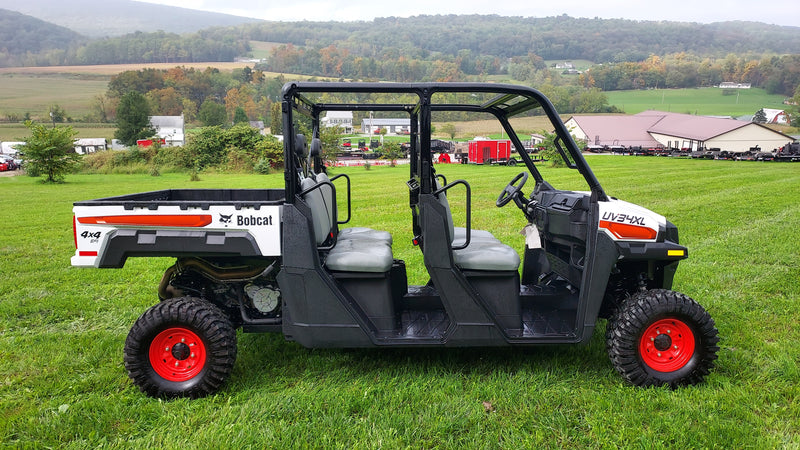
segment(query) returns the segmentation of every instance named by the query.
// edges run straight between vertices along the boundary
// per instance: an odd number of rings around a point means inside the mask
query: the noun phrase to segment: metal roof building
[[[574,116],[566,121],[566,126],[576,138],[586,140],[588,145],[597,145],[635,147],[658,147],[691,149],[714,148],[735,152],[741,152],[757,146],[765,150],[771,150],[783,146],[792,138],[760,124],[729,119],[698,116],[658,111],[646,111],[632,116]]]

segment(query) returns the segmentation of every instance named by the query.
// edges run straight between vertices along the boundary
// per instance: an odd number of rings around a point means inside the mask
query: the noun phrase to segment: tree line
[[[704,58],[720,59],[731,53],[759,58],[766,55],[800,54],[800,29],[745,22],[726,22],[710,24],[602,19],[573,18],[565,15],[541,18],[507,17],[492,15],[444,15],[403,18],[390,17],[358,22],[260,22],[230,27],[211,28],[195,33],[180,35],[168,32],[134,33],[121,37],[90,40],[75,34],[41,44],[41,39],[13,39],[33,27],[39,37],[54,33],[55,26],[26,16],[22,26],[17,13],[1,30],[0,65],[114,64],[121,63],[229,61],[250,51],[249,41],[265,41],[286,45],[270,57],[270,67],[312,75],[400,79],[461,73],[468,76],[507,73],[510,62],[534,55],[545,60],[586,60],[596,63],[640,62],[652,55],[689,54]],[[11,12],[0,10],[0,22]],[[335,61],[348,61],[339,68]]]
[[[269,120],[268,114],[271,104],[279,99],[281,89],[285,81],[282,77],[266,77],[263,72],[248,67],[227,72],[210,67],[203,70],[177,66],[170,69],[147,69],[124,71],[111,78],[106,93],[95,98],[92,106],[94,116],[105,122],[114,122],[120,100],[129,92],[137,92],[145,98],[151,115],[184,115],[188,122],[198,121],[203,125],[221,125],[233,121],[238,109],[241,117],[247,120]]]
[[[378,58],[393,50],[410,59],[428,59],[434,55],[444,55],[454,58],[465,52],[475,56],[488,55],[504,59],[525,56],[532,52],[546,59],[585,59],[597,63],[645,60],[650,54],[662,55],[683,52],[706,56],[723,57],[729,53],[779,54],[800,53],[800,31],[795,27],[782,27],[750,22],[726,22],[710,24],[657,21],[640,21],[620,19],[574,18],[564,15],[544,18],[508,17],[493,15],[436,15],[405,18],[389,17],[360,22],[261,22],[237,27],[247,39],[289,44],[321,49],[332,43],[358,57]]]

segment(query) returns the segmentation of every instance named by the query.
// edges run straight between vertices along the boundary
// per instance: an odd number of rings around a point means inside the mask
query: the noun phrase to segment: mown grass
[[[634,388],[624,383],[605,356],[602,321],[589,345],[501,349],[307,350],[276,335],[239,334],[239,357],[229,382],[218,395],[198,400],[159,401],[144,396],[129,382],[122,364],[122,347],[131,323],[156,300],[155,288],[170,260],[135,258],[119,271],[69,268],[72,252],[71,201],[163,188],[281,187],[282,175],[201,175],[202,181],[189,183],[187,174],[143,175],[70,175],[65,185],[47,186],[27,177],[0,178],[0,207],[6,227],[0,251],[0,440],[8,447],[70,447],[205,448],[209,447],[314,448],[558,448],[791,448],[800,445],[799,378],[796,343],[800,337],[797,301],[800,296],[800,250],[794,237],[800,226],[800,165],[597,156],[589,160],[608,193],[658,211],[677,224],[691,257],[680,266],[674,287],[700,301],[715,318],[722,339],[717,368],[702,385],[676,390]],[[407,166],[337,169],[352,176],[355,224],[393,231],[394,253],[412,267],[421,264],[417,249],[411,246],[406,191]],[[473,187],[474,227],[488,229],[520,249],[522,218],[512,205],[499,209],[493,205],[498,193],[520,168],[449,165],[438,167],[449,179],[466,178]],[[568,169],[551,169],[547,176],[555,186],[570,185]],[[414,283],[427,281],[418,269],[410,275]]]

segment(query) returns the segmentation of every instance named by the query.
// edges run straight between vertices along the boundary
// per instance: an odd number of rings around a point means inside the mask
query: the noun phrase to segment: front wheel
[[[625,300],[608,322],[606,340],[608,353],[614,367],[628,382],[640,386],[660,386],[667,385],[673,388],[700,383],[713,367],[717,356],[719,336],[713,320],[703,307],[687,296],[673,291],[657,289],[639,293]]]
[[[187,397],[196,398],[216,393],[229,376],[236,358],[236,332],[227,316],[216,306],[199,298],[183,297],[165,300],[149,308],[134,324],[127,337],[124,350],[124,360],[129,376],[141,391],[152,397]]]

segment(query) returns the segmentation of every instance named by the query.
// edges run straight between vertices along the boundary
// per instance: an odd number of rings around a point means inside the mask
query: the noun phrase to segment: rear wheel
[[[236,358],[236,332],[227,316],[213,304],[198,298],[182,297],[165,300],[147,310],[133,325],[126,340],[124,352],[124,360],[129,376],[141,391],[152,397],[202,397],[217,392],[230,374]]]
[[[657,289],[638,293],[623,302],[608,323],[606,338],[609,356],[616,370],[630,383],[641,386],[659,386],[666,385],[673,387],[696,384],[702,381],[712,368],[717,357],[718,332],[712,319],[702,306],[687,296],[673,291]]]

